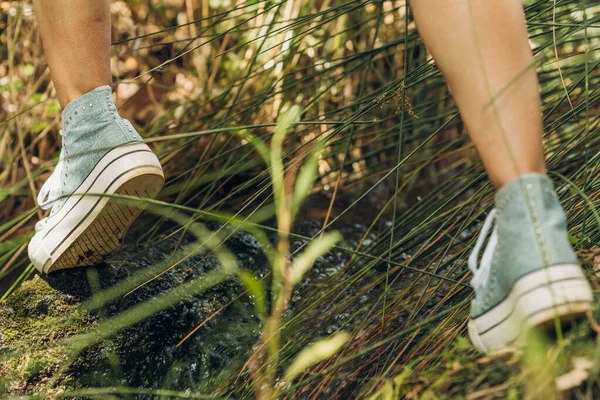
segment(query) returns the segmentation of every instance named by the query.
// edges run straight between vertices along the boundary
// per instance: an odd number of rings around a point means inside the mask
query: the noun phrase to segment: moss
[[[69,350],[60,343],[63,339],[85,331],[95,324],[95,318],[77,308],[79,303],[74,297],[63,293],[53,288],[36,275],[32,280],[25,282],[19,290],[1,304],[0,311],[0,378],[0,389],[8,394],[29,392],[38,392],[53,378],[67,359]],[[54,391],[73,387],[68,371],[57,378]]]
[[[109,337],[80,351],[75,348],[99,329],[138,305],[151,304],[158,294],[176,290],[183,284],[203,276],[218,265],[216,257],[197,251],[191,257],[185,248],[197,248],[194,236],[169,238],[140,252],[137,245],[125,246],[118,257],[95,268],[77,268],[53,273],[43,278],[36,277],[26,282],[6,300],[0,304],[0,399],[8,395],[39,395],[44,399],[87,388],[123,386],[150,389],[159,389],[203,393],[225,393],[232,388],[261,331],[259,320],[253,314],[254,308],[248,295],[238,298],[245,289],[235,280],[228,280],[196,294],[182,292],[185,298],[141,321],[133,322]],[[137,285],[135,276],[148,274],[148,267],[159,265],[171,266],[171,262],[179,265],[124,296],[118,296],[89,314],[80,304],[93,297],[91,281],[95,289],[108,289],[120,284]],[[244,267],[264,276],[267,262],[255,238],[245,233],[236,233],[227,240],[226,245]],[[347,260],[327,260],[327,265],[345,265]],[[142,399],[155,397],[148,394],[134,397]],[[195,330],[201,323],[203,329]],[[177,344],[186,337],[182,345]]]
[[[117,260],[105,263],[97,268],[83,268],[60,271],[41,278],[37,276],[26,282],[4,302],[0,303],[0,395],[40,395],[43,399],[56,397],[61,393],[98,386],[122,386],[208,392],[228,387],[245,361],[260,332],[258,319],[247,314],[253,309],[248,298],[244,297],[228,307],[223,308],[244,290],[235,280],[224,282],[205,291],[185,298],[176,304],[119,331],[110,337],[84,349],[74,349],[82,343],[70,338],[82,338],[133,307],[151,301],[158,294],[172,290],[214,269],[218,264],[215,257],[202,252],[190,256],[179,247],[196,245],[193,237],[186,235],[183,239],[171,238],[140,253],[138,245],[124,246]],[[127,295],[113,299],[91,314],[80,305],[93,295],[89,278],[91,272],[99,289],[111,288],[170,257],[180,260],[179,268],[171,270]],[[245,268],[261,269],[266,262],[256,240],[249,235],[240,233],[231,237],[226,244]],[[187,339],[180,347],[176,345],[193,330],[208,319],[202,329]],[[210,318],[217,310],[221,310],[218,318]],[[135,398],[153,398],[149,395]]]

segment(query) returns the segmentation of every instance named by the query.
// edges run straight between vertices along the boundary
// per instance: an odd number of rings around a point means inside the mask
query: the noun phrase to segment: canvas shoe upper
[[[120,117],[113,100],[111,87],[105,86],[97,88],[73,101],[63,111],[62,147],[56,169],[41,188],[37,201],[41,209],[51,209],[49,216],[36,223],[36,233],[29,246],[29,255],[33,263],[40,271],[47,272],[58,259],[73,245],[79,246],[78,250],[71,249],[71,253],[85,253],[89,255],[67,254],[59,261],[63,268],[80,265],[86,265],[101,258],[116,247],[111,238],[111,230],[119,231],[126,229],[133,218],[129,217],[111,225],[106,222],[105,226],[92,226],[93,222],[107,205],[109,199],[91,195],[116,195],[124,184],[135,179],[139,181],[141,176],[149,176],[155,178],[148,187],[144,187],[152,198],[162,186],[164,179],[159,161],[142,139],[130,122]],[[77,238],[91,236],[93,232],[84,232],[90,227],[108,236],[100,243],[92,243],[100,248],[90,250],[91,244],[77,243]],[[135,191],[135,187],[128,187],[129,191]],[[139,197],[149,197],[141,192]],[[87,195],[94,198],[83,198]]]
[[[479,238],[469,260],[469,266],[473,273],[472,285],[476,294],[471,306],[471,319],[469,323],[469,332],[475,347],[485,352],[517,344],[528,327],[538,325],[556,317],[567,317],[586,312],[591,308],[592,296],[591,290],[568,239],[565,215],[549,178],[540,174],[528,174],[506,184],[496,194],[496,208],[488,215]],[[489,233],[488,244],[478,264],[478,256]]]

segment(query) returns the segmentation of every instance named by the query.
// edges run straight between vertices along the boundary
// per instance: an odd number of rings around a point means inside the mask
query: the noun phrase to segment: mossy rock
[[[83,332],[94,327],[97,318],[78,308],[79,302],[75,297],[53,288],[37,275],[31,280],[26,282],[0,306],[0,351],[2,355],[0,359],[0,374],[3,378],[0,382],[0,391],[10,393],[31,392],[44,385],[52,379],[68,359],[69,349],[61,344],[61,340]],[[55,390],[50,391],[48,395],[59,393],[64,388],[74,388],[74,381],[70,373],[66,373],[55,383]]]
[[[74,346],[77,338],[95,333],[112,318],[135,306],[153,302],[158,295],[168,292],[215,269],[217,265],[216,258],[202,251],[186,258],[183,254],[185,248],[194,247],[194,238],[186,236],[182,240],[170,239],[144,249],[130,244],[111,261],[96,267],[60,271],[46,276],[33,276],[0,305],[0,397],[7,395],[39,395],[43,398],[87,398],[76,395],[80,389],[116,386],[154,390],[163,389],[210,393],[222,393],[246,360],[260,332],[259,321],[253,314],[252,304],[248,298],[240,298],[227,307],[223,307],[243,292],[241,285],[234,280],[227,280],[201,293],[189,296],[147,318],[81,349]],[[93,293],[136,279],[152,266],[161,263],[171,263],[179,260],[177,266],[125,296],[121,295],[100,307],[89,310],[88,305]],[[245,233],[236,233],[225,243],[243,267],[254,270],[260,276],[267,270],[266,261],[255,239]],[[178,346],[179,342],[204,321],[203,327]],[[208,318],[220,309],[218,318]],[[147,393],[134,398],[153,397]]]

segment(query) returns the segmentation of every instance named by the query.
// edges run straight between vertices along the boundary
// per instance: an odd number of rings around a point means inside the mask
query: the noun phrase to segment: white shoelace
[[[61,177],[63,173],[65,165],[65,155],[64,146],[61,150],[58,163],[56,166],[54,171],[42,187],[37,198],[38,205],[44,210],[50,209],[54,203],[62,194],[61,185]],[[59,132],[62,137],[63,133],[62,130]]]
[[[476,290],[485,285],[488,280],[491,268],[493,253],[497,245],[497,232],[495,228],[493,230],[483,255],[479,267],[477,264],[479,254],[488,235],[490,230],[493,227],[496,214],[496,209],[493,209],[487,217],[484,223],[477,241],[473,250],[468,259],[468,265],[473,274],[473,277],[471,281],[471,286]]]

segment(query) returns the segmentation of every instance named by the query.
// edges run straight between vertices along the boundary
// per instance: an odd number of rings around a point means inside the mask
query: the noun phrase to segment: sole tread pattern
[[[111,254],[118,250],[123,242],[126,233],[133,222],[145,208],[146,204],[142,201],[136,201],[110,198],[96,218],[58,258],[49,269],[48,272],[76,267],[88,266],[98,264]],[[132,196],[143,199],[156,197],[164,183],[164,178],[157,174],[144,174],[129,180],[116,190],[114,194]]]

